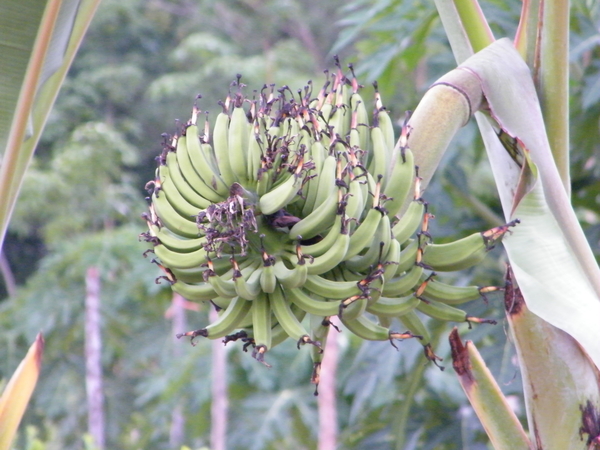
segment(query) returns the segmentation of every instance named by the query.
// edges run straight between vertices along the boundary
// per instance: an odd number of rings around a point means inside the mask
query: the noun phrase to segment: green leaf
[[[529,189],[520,200],[513,197],[518,183],[520,171],[489,126],[483,125],[485,118],[478,118],[484,137],[507,221],[519,218],[522,222],[504,242],[512,266],[529,308],[538,316],[573,336],[586,350],[596,365],[600,367],[600,329],[597,325],[597,319],[600,315],[600,271],[584,234],[572,208],[550,150],[536,92],[527,66],[508,40],[500,40],[470,59],[462,66],[477,73],[482,82],[483,93],[489,105],[492,121],[511,137],[517,138],[532,160],[533,179]]]
[[[26,170],[57,94],[100,0],[2,0],[0,4],[0,52],[3,58],[3,69],[0,78],[0,145],[4,150],[0,172],[0,242],[2,241]]]

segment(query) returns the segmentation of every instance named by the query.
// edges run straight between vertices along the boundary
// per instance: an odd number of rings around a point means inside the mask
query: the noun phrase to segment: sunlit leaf
[[[7,385],[0,399],[0,449],[5,450],[9,449],[24,412],[35,387],[39,375],[44,345],[43,336],[39,333],[27,354],[18,367]]]

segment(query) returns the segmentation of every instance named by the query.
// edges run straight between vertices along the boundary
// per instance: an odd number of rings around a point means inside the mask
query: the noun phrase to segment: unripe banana
[[[318,275],[311,275],[309,274],[303,287],[310,292],[328,299],[344,299],[361,293],[355,281],[331,280],[322,277]]]
[[[272,326],[271,307],[269,299],[267,295],[262,293],[255,299],[251,301],[252,305],[251,309],[253,324],[253,334],[255,346],[253,356],[260,362],[268,366],[264,360],[264,355],[272,347]]]
[[[200,210],[210,205],[210,202],[206,201],[205,207],[200,208],[186,200],[168,176],[165,176],[161,184],[161,188],[157,195],[166,195],[167,200],[178,213],[182,216],[192,218],[198,215]],[[165,165],[160,167],[161,172],[168,172],[168,169]]]
[[[218,202],[224,199],[212,186],[210,180],[206,181],[197,173],[192,164],[188,153],[187,142],[188,140],[186,136],[180,136],[177,141],[176,152],[168,152],[166,159],[166,163],[169,168],[170,174],[178,189],[183,189],[182,194],[185,198],[184,190],[186,185],[202,197],[214,202]]]
[[[239,297],[234,297],[227,308],[221,311],[217,320],[206,327],[202,329],[178,334],[176,335],[177,339],[188,335],[192,341],[195,337],[200,336],[206,337],[212,339],[218,339],[232,333],[239,328],[239,325],[244,319],[250,310],[252,303]]]
[[[478,286],[455,286],[441,282],[434,278],[428,281],[422,294],[420,295],[427,300],[441,302],[450,305],[459,305],[479,298],[482,296],[481,291],[483,289]]]
[[[402,275],[396,277],[386,281],[383,287],[382,295],[390,297],[399,297],[407,295],[414,287],[418,285],[424,270],[422,266],[413,265],[413,267],[407,272]]]
[[[330,249],[337,241],[340,235],[344,218],[343,211],[339,211],[331,227],[325,236],[319,236],[320,240],[314,243],[306,244],[301,245],[302,253],[314,257],[322,255]]]
[[[173,292],[177,293],[186,299],[192,301],[208,301],[218,296],[217,292],[214,289],[209,283],[195,284],[191,284],[178,280],[171,286]]]
[[[187,253],[195,251],[201,248],[206,244],[206,240],[204,236],[193,238],[184,238],[173,234],[165,227],[160,228],[156,225],[149,222],[148,224],[149,228],[149,235],[147,239],[148,242],[152,242],[156,245],[160,243],[169,249],[178,253]],[[159,240],[155,242],[154,238]]]
[[[217,115],[212,135],[215,154],[220,173],[225,183],[229,186],[237,180],[231,168],[228,139],[228,133],[230,118],[226,112],[222,112]]]
[[[415,309],[420,303],[422,301],[413,294],[402,297],[387,297],[381,296],[378,301],[368,306],[367,311],[380,317],[399,317]]]
[[[184,238],[197,238],[200,233],[195,221],[186,219],[178,213],[168,201],[165,195],[161,195],[153,194],[152,199],[153,205],[157,216],[161,223],[173,233]]]
[[[217,170],[213,163],[213,152],[212,147],[208,144],[201,144],[196,123],[196,114],[192,113],[192,118],[185,131],[185,135],[179,139],[185,138],[185,148],[186,150],[184,158],[187,156],[190,164],[206,185],[210,186],[223,199],[228,196],[229,188],[222,179],[220,174]]]
[[[386,215],[381,218],[378,225],[373,242],[373,243],[364,255],[358,255],[345,261],[347,269],[348,268],[355,271],[364,271],[373,266],[377,263],[381,255],[387,254],[390,244],[392,238],[391,233],[391,227],[389,217]]]
[[[293,289],[286,290],[286,294],[289,300],[308,313],[320,316],[330,316],[337,315],[340,308],[341,300],[321,300],[309,295],[302,289],[295,288]]]
[[[425,211],[425,203],[419,199],[417,200],[413,200],[409,205],[406,211],[400,219],[393,225],[392,230],[395,239],[402,243],[403,243],[413,236],[417,231],[422,222]]]
[[[342,317],[341,320],[345,327],[349,329],[354,334],[364,339],[374,341],[382,341],[389,340],[392,345],[396,347],[392,340],[401,340],[418,337],[409,332],[400,333],[392,331],[374,322],[364,315],[362,315],[354,319],[347,319]]]
[[[391,169],[390,174],[387,178],[387,182],[383,191],[384,195],[388,198],[384,205],[390,216],[394,216],[399,213],[407,197],[411,190],[415,176],[415,170],[413,154],[408,148],[403,155],[398,145],[393,152],[391,163]]]
[[[346,254],[348,247],[350,238],[346,229],[341,231],[336,241],[328,251],[321,255],[313,258],[308,263],[307,269],[309,274],[322,274],[332,269],[342,262]]]
[[[243,184],[247,179],[247,153],[249,141],[250,127],[245,111],[240,103],[233,108],[231,116],[228,135],[229,155],[229,163],[237,181]]]
[[[287,268],[285,264],[281,258],[278,258],[275,263],[274,268],[274,272],[278,282],[285,288],[288,289],[305,286],[304,285],[308,276],[308,270],[307,263],[302,257],[302,260],[295,263],[292,269]]]
[[[240,340],[254,348],[254,356],[263,363],[265,352],[288,337],[316,345],[314,326],[308,334],[301,322],[307,313],[321,321],[317,327],[321,336],[329,328],[327,316],[338,316],[360,337],[380,340],[422,336],[428,358],[436,361],[425,325],[415,313],[416,308],[445,321],[451,317],[472,322],[482,321],[448,305],[457,305],[484,292],[476,287],[453,288],[433,279],[428,270],[457,270],[476,264],[513,223],[449,244],[435,244],[429,232],[427,205],[421,197],[421,185],[408,144],[409,127],[405,123],[398,144],[394,144],[394,127],[376,86],[374,123],[369,124],[369,115],[355,78],[347,79],[338,66],[314,100],[308,87],[298,97],[287,88],[276,91],[273,87],[255,93],[253,99],[246,99],[238,76],[236,91],[223,103],[211,133],[206,119],[204,132],[198,136],[198,110],[196,106],[183,134],[164,141],[155,178],[148,183],[150,206],[144,218],[149,229],[140,235],[157,257],[152,259],[162,272],[156,283],[166,280],[174,290],[192,301],[210,301],[223,310],[214,325],[184,335],[215,337],[225,334],[225,341]],[[395,316],[409,326],[409,332],[389,334],[388,327]],[[317,345],[311,351],[315,366],[315,380],[322,354]],[[370,319],[370,312],[379,318],[379,325]]]
[[[338,200],[339,196],[335,187],[333,186],[324,202],[317,207],[308,215],[292,226],[289,232],[289,238],[294,239],[300,236],[304,239],[310,239],[322,233],[330,227],[337,213],[339,204]]]
[[[288,302],[280,288],[277,288],[269,297],[271,306],[278,322],[292,339],[296,340],[298,348],[302,344],[311,344],[319,346],[321,345],[312,341],[308,333],[297,318],[293,313]]]

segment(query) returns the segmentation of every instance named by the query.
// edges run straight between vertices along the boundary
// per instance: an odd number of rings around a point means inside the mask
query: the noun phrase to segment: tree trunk
[[[318,450],[335,450],[337,446],[337,434],[338,430],[337,419],[336,390],[336,373],[338,362],[338,332],[334,327],[330,327],[324,350],[324,357],[321,366],[318,401],[319,427],[318,446]]]
[[[98,268],[93,266],[87,269],[86,277],[85,324],[85,350],[86,372],[86,385],[88,408],[88,430],[97,449],[101,450],[105,449],[105,433],[104,402],[101,357],[102,344],[101,340],[100,307],[100,278]]]
[[[172,339],[174,343],[172,351],[173,355],[176,359],[181,356],[181,343],[175,336],[187,327],[186,323],[185,306],[185,299],[178,294],[173,293],[170,315],[172,322]],[[175,449],[180,448],[184,441],[185,433],[185,418],[183,412],[183,405],[181,399],[174,408],[171,415],[171,424],[169,432],[169,448]]]
[[[226,443],[228,404],[226,365],[226,350],[221,340],[214,340],[212,343],[212,394],[211,417],[211,437],[210,435],[211,450],[226,450]],[[216,310],[211,309],[210,314],[210,319],[213,323],[218,317]]]

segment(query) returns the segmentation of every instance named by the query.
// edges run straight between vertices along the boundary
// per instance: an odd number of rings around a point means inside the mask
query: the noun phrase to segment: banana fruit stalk
[[[265,366],[267,351],[290,336],[299,346],[309,343],[317,377],[330,316],[339,316],[346,330],[363,339],[395,341],[416,337],[432,361],[436,360],[422,315],[445,321],[484,322],[457,308],[461,304],[478,298],[495,288],[453,287],[436,280],[433,271],[459,271],[479,263],[494,244],[517,223],[511,223],[449,243],[436,244],[429,231],[429,222],[433,217],[421,193],[420,180],[408,142],[410,131],[406,116],[398,141],[394,136],[394,124],[375,85],[374,110],[371,119],[355,76],[345,76],[337,60],[337,69],[314,97],[311,83],[299,92],[265,87],[248,99],[238,76],[211,129],[207,114],[204,124],[197,123],[201,113],[195,105],[189,121],[172,136],[165,135],[154,179],[147,183],[149,210],[143,214],[148,229],[139,236],[151,246],[145,253],[163,271],[157,282],[167,281],[173,290],[191,301],[209,302],[220,310],[218,320],[198,330],[181,333],[177,337],[241,340]],[[389,329],[396,322],[403,329]]]

